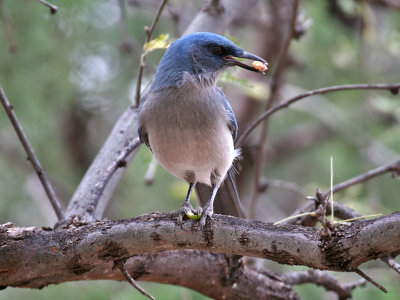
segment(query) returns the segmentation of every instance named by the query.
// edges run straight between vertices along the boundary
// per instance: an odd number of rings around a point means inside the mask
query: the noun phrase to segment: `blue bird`
[[[223,190],[218,193],[222,195],[220,200],[228,203],[218,203],[222,208],[216,212],[244,216],[243,213],[234,213],[241,208],[230,169],[238,151],[234,149],[234,142],[237,136],[238,125],[231,107],[221,89],[216,86],[216,82],[224,69],[231,66],[238,66],[248,70],[263,73],[262,71],[238,61],[235,57],[249,59],[260,62],[266,66],[267,62],[263,59],[251,53],[245,51],[226,38],[216,34],[207,32],[198,32],[183,37],[177,40],[168,48],[159,65],[154,80],[149,88],[144,92],[139,109],[138,127],[140,140],[148,146],[159,163],[168,171],[174,175],[188,182],[189,187],[187,195],[182,207],[178,211],[178,221],[182,226],[182,217],[190,212],[196,213],[190,203],[190,196],[195,186],[202,205],[202,216],[200,222],[203,231],[208,217],[213,217],[214,202],[219,188],[227,190],[225,198]],[[224,212],[223,206],[228,207]],[[235,206],[231,210],[228,206]],[[222,184],[225,178],[227,183]]]

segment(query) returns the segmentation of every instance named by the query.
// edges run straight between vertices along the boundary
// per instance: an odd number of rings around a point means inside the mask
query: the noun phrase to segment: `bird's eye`
[[[214,48],[213,46],[211,50],[214,54],[219,55],[225,54],[224,53],[225,51],[223,50],[225,49],[219,46],[214,46]]]

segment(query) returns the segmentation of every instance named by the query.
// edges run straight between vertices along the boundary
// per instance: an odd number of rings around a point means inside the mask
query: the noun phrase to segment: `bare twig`
[[[349,187],[366,181],[382,174],[390,172],[399,173],[400,171],[400,161],[395,161],[397,162],[387,164],[374,169],[368,171],[362,174],[352,178],[333,186],[332,191],[334,193],[341,191]],[[330,194],[331,190],[329,189],[322,194],[322,198],[324,199]]]
[[[147,52],[143,51],[140,58],[140,63],[136,87],[136,93],[134,101],[135,106],[138,106],[140,102],[141,92],[141,84],[144,70],[145,66],[146,56],[147,58]],[[145,31],[147,35],[146,39],[146,43],[150,42],[153,33],[158,22],[164,7],[166,4],[168,0],[162,0],[155,17],[149,29],[146,25],[145,30]]]
[[[9,45],[8,47],[8,51],[12,53],[16,51],[17,48],[15,36],[10,20],[5,7],[4,4],[4,0],[0,0],[0,8],[1,18],[2,18],[6,33]]]
[[[290,44],[296,33],[296,23],[298,12],[299,0],[293,0],[292,15],[290,21],[289,31],[278,57],[278,60],[271,79],[271,93],[264,110],[267,111],[274,105],[278,98],[278,94],[281,84],[283,71],[286,64],[287,57]],[[268,122],[264,122],[260,135],[257,152],[255,168],[254,185],[253,187],[252,198],[250,205],[249,214],[250,218],[253,218],[255,214],[257,201],[260,194],[260,189],[261,181],[260,183],[261,173],[265,164],[265,154],[264,156],[268,127]]]
[[[58,220],[64,220],[64,210],[61,203],[57,197],[53,188],[34,151],[26,136],[10,102],[8,100],[3,89],[0,83],[0,99],[3,106],[16,132],[18,137],[24,148],[32,165],[38,176],[50,201],[53,208],[57,216]]]
[[[58,7],[44,0],[37,0],[41,3],[46,6],[50,9],[50,13],[53,14],[57,13],[58,9]]]
[[[116,160],[112,162],[112,163],[105,171],[101,180],[99,180],[93,188],[92,194],[93,196],[93,200],[92,204],[95,209],[99,200],[102,195],[104,190],[112,176],[118,168],[126,167],[127,163],[126,160],[130,153],[140,146],[141,143],[138,137],[136,137],[123,149]]]
[[[295,285],[307,283],[313,283],[317,285],[322,286],[328,291],[335,292],[340,300],[343,300],[352,298],[352,291],[357,287],[361,286],[365,286],[366,280],[362,279],[349,284],[342,284],[334,277],[326,272],[324,272],[317,270],[308,270],[299,272],[287,274],[283,276],[283,281],[287,282],[288,284]]]
[[[366,280],[374,285],[379,289],[385,293],[387,293],[388,292],[386,288],[385,288],[370,277],[362,271],[361,270],[357,268],[354,272],[361,276],[362,277]]]
[[[352,84],[348,85],[332,86],[313,90],[300,94],[272,107],[263,113],[247,127],[239,137],[236,142],[236,147],[240,147],[251,132],[261,123],[274,113],[300,100],[311,96],[333,92],[347,90],[390,90],[393,94],[397,94],[400,88],[400,83],[396,83],[394,84]]]
[[[126,278],[129,283],[136,289],[145,296],[150,299],[155,300],[155,298],[151,295],[139,285],[129,273],[126,267],[126,259],[124,259],[117,262],[116,263],[117,267],[119,268]]]

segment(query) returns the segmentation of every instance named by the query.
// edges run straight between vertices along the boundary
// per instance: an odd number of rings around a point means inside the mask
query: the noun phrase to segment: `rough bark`
[[[59,283],[71,280],[93,279],[89,276],[94,269],[106,279],[109,273],[99,273],[98,269],[110,269],[114,261],[134,256],[178,249],[192,249],[265,258],[273,260],[279,263],[302,265],[316,269],[340,271],[353,271],[362,263],[381,257],[400,254],[400,211],[390,215],[368,221],[363,221],[335,227],[331,239],[323,235],[321,229],[291,225],[274,225],[252,220],[246,220],[228,216],[216,215],[203,234],[200,229],[199,222],[190,220],[186,221],[181,229],[169,214],[155,213],[128,220],[112,221],[105,220],[66,229],[52,230],[33,227],[21,228],[10,225],[4,225],[0,227],[0,286],[41,287],[51,283]],[[209,274],[198,274],[200,281]],[[200,268],[201,264],[193,264],[193,269]]]

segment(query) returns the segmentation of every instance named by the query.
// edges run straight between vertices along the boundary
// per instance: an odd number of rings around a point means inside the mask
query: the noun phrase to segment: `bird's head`
[[[175,86],[180,86],[186,79],[191,78],[209,84],[214,84],[216,79],[223,69],[230,66],[238,66],[251,71],[263,73],[260,69],[236,60],[235,58],[244,58],[259,62],[263,65],[268,65],[265,60],[251,53],[245,51],[226,38],[216,34],[208,32],[199,32],[187,35],[175,41],[167,50],[158,67],[153,87],[160,88]]]

